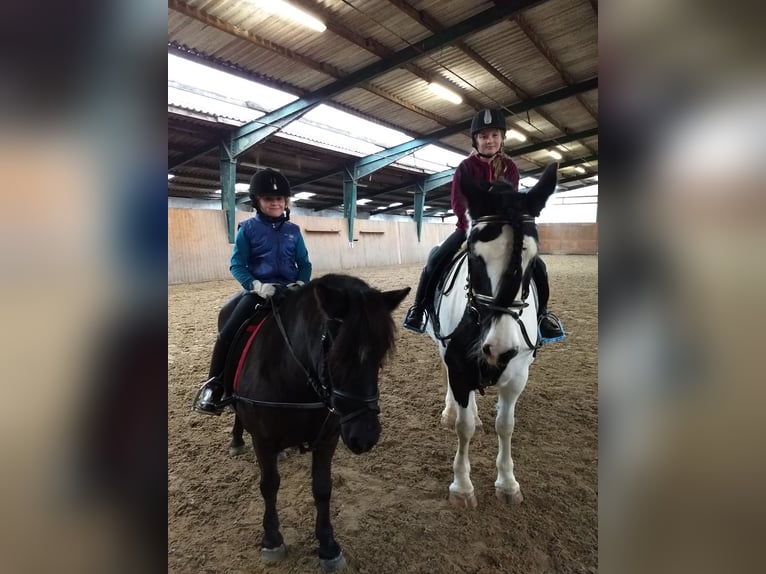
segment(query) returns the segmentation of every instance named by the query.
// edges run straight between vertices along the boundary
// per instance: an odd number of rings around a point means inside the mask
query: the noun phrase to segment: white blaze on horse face
[[[512,253],[513,239],[513,232],[510,226],[504,224],[500,235],[491,241],[485,242],[476,242],[473,246],[473,252],[484,260],[488,276],[491,282],[493,296],[497,296],[500,280],[504,271],[510,263],[510,258]],[[476,226],[479,231],[484,228],[486,224],[481,223]]]
[[[490,351],[482,354],[488,364],[495,366],[500,356],[509,351],[522,349],[527,346],[517,322],[508,315],[502,315],[492,322],[486,336],[481,344],[481,348]],[[495,240],[477,245],[475,251],[483,257],[487,266],[487,271],[492,282],[492,293],[496,296],[500,277],[505,269],[510,263],[513,236],[510,226],[505,226],[502,235]],[[538,243],[532,236],[524,235],[522,242],[522,274],[525,272],[530,262],[538,253]],[[518,300],[522,297],[523,283],[514,298]]]
[[[536,240],[531,236],[525,235],[523,238],[522,265],[523,270],[526,271],[527,267],[532,259],[538,254],[538,244]]]

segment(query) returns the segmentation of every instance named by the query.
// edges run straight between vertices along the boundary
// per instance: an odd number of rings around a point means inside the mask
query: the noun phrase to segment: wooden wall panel
[[[454,224],[423,223],[421,242],[417,241],[416,227],[414,221],[384,221],[356,220],[353,246],[349,245],[345,219],[293,216],[291,220],[301,227],[314,269],[318,271],[424,263],[432,247],[447,238],[454,231]],[[231,278],[228,267],[233,246],[228,242],[225,216],[223,211],[183,208],[168,208],[168,284],[199,282]],[[598,250],[597,224],[540,224],[538,228],[542,253],[567,254],[596,254]],[[252,215],[248,212],[236,211],[237,222],[247,219]]]

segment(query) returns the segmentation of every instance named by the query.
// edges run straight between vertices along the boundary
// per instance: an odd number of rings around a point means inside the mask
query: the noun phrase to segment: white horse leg
[[[456,424],[458,405],[454,398],[449,384],[448,373],[446,366],[442,365],[443,380],[446,385],[445,406],[441,416],[441,424],[448,429],[454,429]]]
[[[473,412],[469,404],[469,408],[457,407],[456,429],[458,440],[457,451],[453,463],[454,478],[449,487],[449,500],[452,505],[462,508],[476,508],[477,504],[472,483],[470,479],[470,469],[469,452],[470,442],[474,434],[476,423]]]
[[[476,430],[483,431],[483,423],[480,418],[478,412],[478,408],[476,398],[476,393],[474,392],[469,394],[469,407],[473,413],[474,418],[475,422],[475,426]]]
[[[526,382],[519,386],[513,382],[498,389],[498,400],[495,427],[498,438],[498,453],[496,461],[498,473],[495,483],[496,497],[510,504],[520,504],[523,500],[520,486],[514,475],[514,466],[511,451],[511,439],[515,422],[514,414],[516,402]]]
[[[443,370],[444,377],[444,381],[446,385],[445,406],[441,416],[441,424],[448,429],[454,429],[456,423],[457,413],[459,406],[453,396],[449,383],[448,374],[445,366]],[[475,420],[475,425],[478,430],[483,430],[483,423],[479,416],[475,393],[471,393],[469,399],[469,407],[473,413]]]

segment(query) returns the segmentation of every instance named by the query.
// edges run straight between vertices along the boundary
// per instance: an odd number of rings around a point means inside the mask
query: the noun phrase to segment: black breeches
[[[531,262],[532,268],[532,275],[537,289],[538,299],[538,314],[542,314],[543,312],[547,312],[547,306],[550,294],[547,271],[547,267],[544,261],[538,256]]]
[[[239,328],[253,313],[257,304],[264,300],[260,297],[244,290],[226,322],[219,332],[213,351],[209,376],[211,377],[220,375],[223,373],[229,349]]]

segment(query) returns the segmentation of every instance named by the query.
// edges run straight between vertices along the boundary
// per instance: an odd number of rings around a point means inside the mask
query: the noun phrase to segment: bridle
[[[307,383],[319,397],[320,401],[307,403],[303,402],[283,402],[263,401],[240,396],[236,396],[236,400],[245,402],[253,405],[280,408],[313,409],[327,408],[328,412],[325,425],[330,416],[340,416],[340,424],[344,424],[368,412],[380,413],[379,402],[379,391],[372,395],[364,396],[358,395],[336,388],[328,365],[328,358],[334,339],[344,320],[337,318],[329,318],[326,322],[321,338],[322,348],[322,354],[318,365],[306,367],[297,356],[287,334],[279,312],[278,306],[270,299],[273,316],[287,348],[294,359],[306,376]],[[343,409],[338,408],[336,398],[351,403],[358,407],[348,412]]]
[[[473,285],[469,268],[466,278],[467,305],[466,310],[467,314],[472,317],[477,326],[489,315],[495,315],[499,314],[508,315],[516,321],[520,328],[521,333],[529,349],[535,351],[541,346],[540,342],[533,344],[522,318],[523,310],[530,305],[527,301],[530,291],[528,283],[522,279],[522,290],[521,299],[515,299],[506,305],[498,304],[497,297],[476,292]],[[489,223],[514,226],[510,219],[500,216],[492,215],[480,217],[471,221],[471,227],[481,223]],[[438,339],[446,346],[446,342],[454,335],[455,331],[447,336],[436,335]],[[534,218],[526,215],[522,217],[522,223],[534,223]]]
[[[499,306],[495,304],[495,299],[489,296],[474,293],[469,286],[468,304],[469,306],[469,312],[473,311],[477,318],[477,323],[481,323],[482,311],[497,314],[504,314],[509,316],[517,322],[525,342],[530,350],[535,350],[540,347],[540,343],[533,344],[529,336],[525,325],[521,318],[523,310],[530,305],[525,301],[526,296],[521,300],[515,300],[508,306]]]

